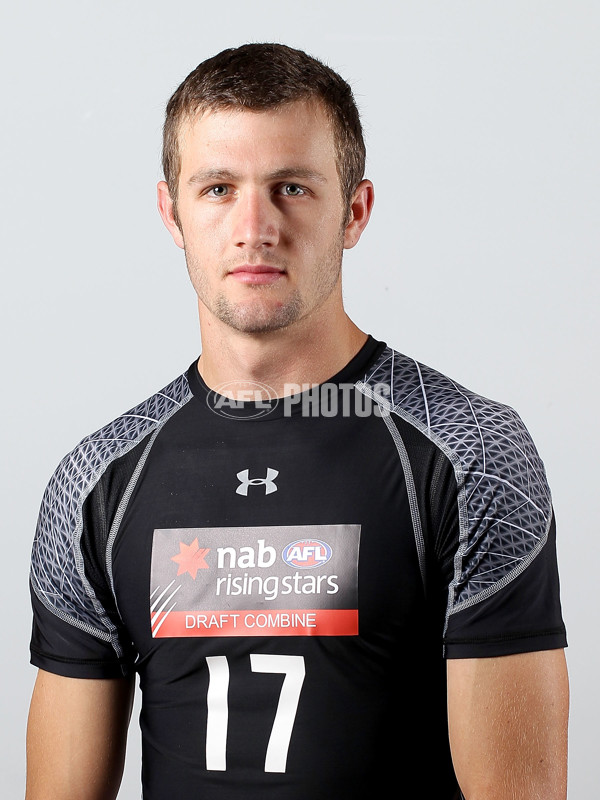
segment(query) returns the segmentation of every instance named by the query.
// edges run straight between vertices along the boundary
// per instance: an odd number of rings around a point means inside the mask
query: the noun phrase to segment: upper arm
[[[101,679],[85,679],[65,677],[40,670],[34,688],[27,729],[27,800],[68,800],[76,796],[80,800],[111,800],[116,797],[123,769],[127,730],[131,709],[133,690],[133,678]]]
[[[563,650],[549,650],[490,658],[448,660],[448,702],[449,732],[453,763],[465,800],[564,800],[566,793],[568,690],[566,663]]]

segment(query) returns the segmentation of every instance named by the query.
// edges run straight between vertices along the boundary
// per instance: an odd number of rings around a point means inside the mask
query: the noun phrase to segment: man
[[[199,306],[203,353],[190,369],[157,394],[80,443],[59,466],[44,496],[32,560],[32,661],[39,669],[28,726],[28,798],[93,800],[116,797],[122,769],[134,671],[142,688],[143,784],[145,800],[168,798],[365,798],[395,791],[402,797],[486,799],[565,797],[567,686],[550,495],[540,459],[518,415],[368,337],[345,315],[341,289],[342,251],[357,244],[372,212],[373,186],[365,177],[361,125],[350,89],[339,76],[304,53],[279,45],[246,45],[203,62],[182,84],[168,103],[158,204],[163,221],[185,256]]]

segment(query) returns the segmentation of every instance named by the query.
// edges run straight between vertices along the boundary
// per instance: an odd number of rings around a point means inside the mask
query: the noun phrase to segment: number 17
[[[250,654],[251,670],[256,673],[281,673],[285,675],[266,753],[264,772],[285,772],[289,746],[305,674],[304,656],[297,656],[262,654]],[[206,658],[209,672],[209,681],[207,701],[206,770],[226,771],[226,746],[228,722],[228,707],[229,667],[226,656],[211,656]]]

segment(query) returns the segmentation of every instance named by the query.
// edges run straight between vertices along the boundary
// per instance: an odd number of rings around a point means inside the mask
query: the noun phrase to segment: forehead
[[[263,111],[229,108],[203,111],[181,122],[178,139],[181,164],[180,178],[183,179],[198,168],[219,166],[271,171],[292,166],[311,167],[337,175],[333,130],[328,116],[320,103],[313,100],[301,100]]]

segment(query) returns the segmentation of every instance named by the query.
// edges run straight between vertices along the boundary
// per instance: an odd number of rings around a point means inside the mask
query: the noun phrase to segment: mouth
[[[285,277],[285,270],[275,267],[262,264],[255,265],[245,264],[233,269],[227,274],[240,283],[256,285],[265,285],[272,284]]]

